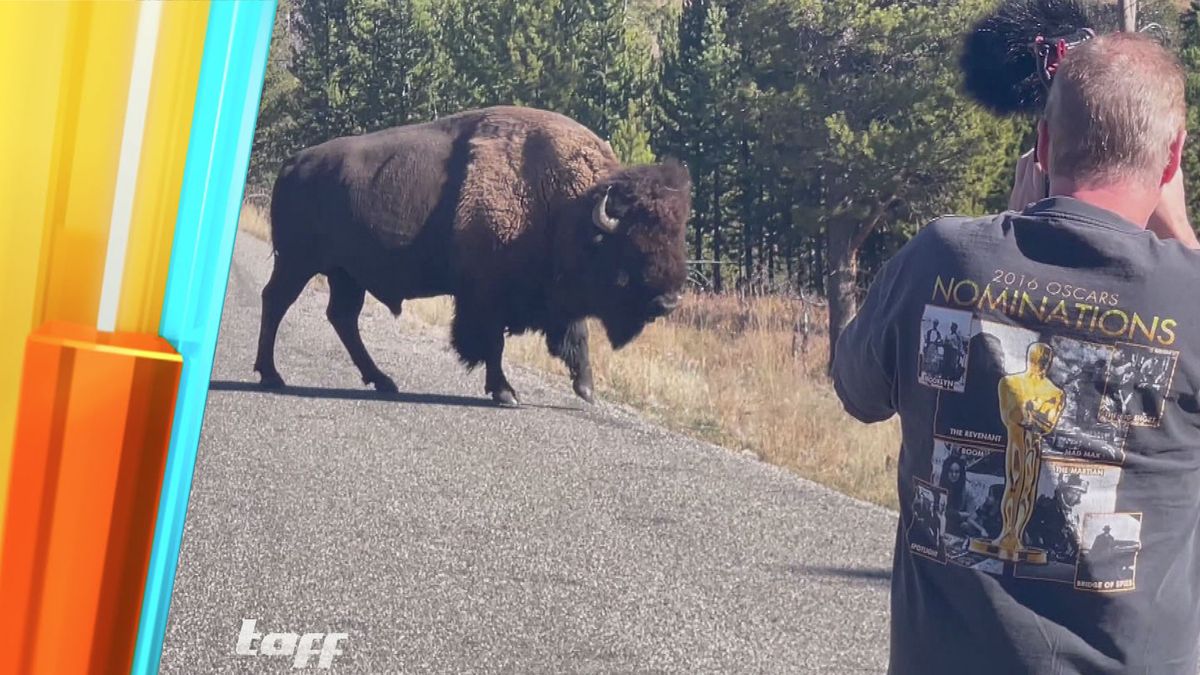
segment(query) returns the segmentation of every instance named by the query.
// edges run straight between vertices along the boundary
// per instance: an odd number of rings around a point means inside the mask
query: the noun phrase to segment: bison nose
[[[651,303],[651,311],[657,316],[663,316],[669,313],[677,307],[681,301],[681,294],[677,293],[669,293],[656,296]]]

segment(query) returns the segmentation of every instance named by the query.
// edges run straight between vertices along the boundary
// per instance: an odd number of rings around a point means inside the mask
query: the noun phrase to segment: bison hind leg
[[[394,382],[379,369],[367,351],[362,341],[359,326],[359,318],[364,304],[366,291],[348,272],[341,268],[337,268],[327,273],[330,289],[330,297],[327,309],[327,317],[359,371],[365,384],[372,384],[379,392],[394,393],[398,391]]]
[[[278,329],[285,314],[298,297],[308,282],[317,272],[282,255],[277,254],[274,259],[274,267],[270,278],[262,292],[262,307],[258,347],[254,370],[261,374],[261,385],[266,388],[281,388],[285,384],[275,365],[274,352]]]

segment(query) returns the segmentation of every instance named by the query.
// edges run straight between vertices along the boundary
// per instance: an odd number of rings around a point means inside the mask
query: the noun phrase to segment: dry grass
[[[895,459],[899,444],[899,424],[862,425],[844,413],[824,373],[827,348],[824,334],[812,337],[807,353],[793,353],[793,326],[801,303],[779,298],[740,299],[733,297],[692,295],[669,320],[652,324],[639,338],[618,353],[609,346],[598,323],[591,323],[591,355],[599,396],[633,406],[668,427],[737,451],[746,451],[807,478],[868,501],[895,508]],[[510,339],[506,345],[506,358],[556,375],[567,386],[566,368],[549,355],[541,336],[528,335]],[[453,304],[448,297],[406,302],[406,310],[430,325],[446,326],[452,316]]]
[[[249,203],[243,203],[243,207],[239,215],[239,229],[248,233],[264,241],[271,241],[269,215],[264,209]]]
[[[613,353],[597,323],[592,323],[591,355],[599,397],[633,406],[668,427],[737,451],[746,451],[807,478],[868,501],[895,508],[895,459],[899,444],[899,426],[895,421],[871,426],[861,425],[844,413],[823,371],[828,351],[824,333],[812,336],[806,350],[795,349],[793,327],[802,309],[800,301],[776,297],[741,299],[731,296],[692,296],[667,320],[656,322],[623,351]],[[548,354],[541,336],[527,335],[507,340],[507,359],[554,374],[568,387],[565,366]],[[447,297],[406,302],[404,314],[417,324],[443,332],[453,316],[453,301]],[[261,237],[265,232],[265,219],[250,207],[243,212],[242,228]],[[814,311],[815,324],[823,318],[819,309]]]

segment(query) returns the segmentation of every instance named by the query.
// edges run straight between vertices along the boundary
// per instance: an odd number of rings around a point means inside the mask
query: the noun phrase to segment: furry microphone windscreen
[[[968,95],[993,112],[1001,115],[1036,114],[1044,107],[1047,89],[1039,70],[1042,66],[1034,51],[1040,37],[1051,46],[1060,38],[1070,40],[1077,37],[1086,29],[1105,32],[1097,23],[1109,18],[1095,4],[1081,0],[1005,0],[994,13],[982,19],[967,36],[959,62],[965,76],[964,86]]]

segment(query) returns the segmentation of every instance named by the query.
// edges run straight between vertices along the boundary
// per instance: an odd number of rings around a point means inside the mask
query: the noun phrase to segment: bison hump
[[[573,120],[551,113],[521,109],[515,115],[506,109],[494,109],[494,113],[481,118],[469,143],[469,156],[455,226],[463,230],[483,230],[501,245],[510,244],[528,235],[546,234],[537,231],[552,226],[548,219],[560,207],[582,195],[619,164],[607,144]]]

